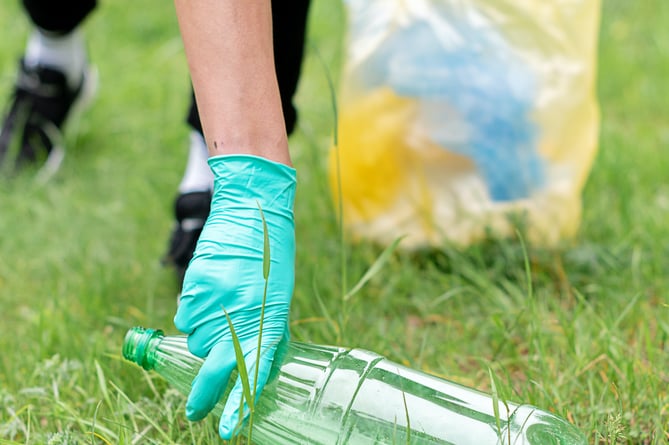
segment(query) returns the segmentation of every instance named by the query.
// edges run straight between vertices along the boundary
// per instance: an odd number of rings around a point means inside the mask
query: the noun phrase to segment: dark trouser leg
[[[67,34],[76,28],[96,6],[96,0],[23,0],[23,4],[25,9],[35,25],[44,30],[62,34]]]

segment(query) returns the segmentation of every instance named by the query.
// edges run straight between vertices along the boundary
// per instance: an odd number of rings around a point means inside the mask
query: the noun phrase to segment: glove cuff
[[[209,158],[208,163],[214,175],[214,195],[212,201],[212,206],[216,204],[244,207],[257,207],[257,201],[265,209],[283,209],[292,212],[296,186],[296,171],[292,167],[257,156],[251,155],[222,155]]]

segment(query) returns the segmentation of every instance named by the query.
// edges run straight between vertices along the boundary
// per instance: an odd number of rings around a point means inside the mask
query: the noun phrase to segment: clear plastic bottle
[[[579,445],[588,443],[575,427],[559,417],[531,406],[514,404],[498,402],[499,416],[495,417],[494,400],[484,393],[396,364],[377,354],[364,350],[290,342],[281,352],[281,357],[256,405],[253,423],[253,442],[259,444],[285,445],[304,444],[314,445],[399,444],[453,444]],[[161,331],[136,327],[128,331],[123,346],[123,356],[148,370],[157,372],[176,388],[186,394],[203,360],[189,354],[185,336],[164,336]],[[213,413],[220,415],[224,403],[219,402]]]

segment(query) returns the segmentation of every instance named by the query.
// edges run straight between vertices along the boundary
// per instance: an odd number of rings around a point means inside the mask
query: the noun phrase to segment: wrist
[[[248,206],[257,207],[258,203],[264,208],[281,208],[292,211],[297,180],[295,169],[288,165],[255,155],[243,154],[211,156],[208,162],[214,176],[214,194],[212,205],[225,203],[236,206]]]

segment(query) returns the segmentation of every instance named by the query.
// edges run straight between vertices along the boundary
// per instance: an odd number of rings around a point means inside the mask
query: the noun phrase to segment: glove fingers
[[[186,405],[186,415],[189,420],[194,421],[200,420],[206,416],[213,408],[220,399],[226,388],[230,375],[236,364],[235,357],[233,352],[233,346],[231,341],[224,341],[217,344],[211,349],[198,374],[193,381],[191,389]]]
[[[219,434],[224,439],[230,439],[235,431],[240,419],[240,410],[243,393],[242,379],[238,377],[232,390],[227,399],[226,404],[219,423]],[[272,365],[274,352],[272,347],[270,350],[265,350],[260,357],[256,390],[256,398],[262,391],[268,379]],[[247,369],[249,385],[253,395],[253,387],[252,383],[255,376],[255,366],[257,358],[257,350],[254,348],[245,355],[245,361]],[[245,399],[243,408],[244,412],[243,414],[244,418],[250,413]]]

